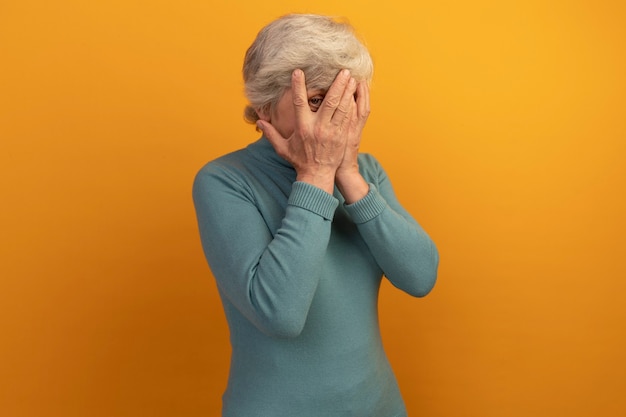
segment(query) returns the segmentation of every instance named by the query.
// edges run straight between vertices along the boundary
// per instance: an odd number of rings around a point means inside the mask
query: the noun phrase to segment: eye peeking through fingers
[[[320,107],[323,102],[324,98],[324,95],[319,94],[309,98],[308,101],[311,111],[316,112]]]

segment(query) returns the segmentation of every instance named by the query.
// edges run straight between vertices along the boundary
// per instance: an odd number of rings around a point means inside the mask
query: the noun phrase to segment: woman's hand
[[[347,144],[359,125],[353,121],[357,105],[353,98],[357,88],[357,83],[347,70],[342,70],[338,75],[326,94],[320,108],[315,112],[309,108],[304,72],[295,69],[292,76],[292,88],[284,94],[292,94],[295,125],[290,137],[284,138],[272,124],[261,120],[257,123],[278,154],[292,164],[297,172],[297,181],[304,181],[323,189],[329,193],[333,193],[336,172],[344,162]],[[277,117],[285,117],[290,115],[280,114]]]
[[[369,89],[366,81],[360,81],[357,86],[356,101],[353,107],[348,131],[349,132],[343,159],[341,164],[337,170],[335,179],[338,188],[348,204],[356,202],[365,196],[369,191],[369,186],[359,172],[358,163],[358,154],[361,138],[361,134],[366,123],[370,112],[369,95]]]

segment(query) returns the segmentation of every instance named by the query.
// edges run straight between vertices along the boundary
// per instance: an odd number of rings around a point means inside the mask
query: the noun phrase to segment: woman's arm
[[[335,183],[345,200],[347,210],[356,224],[360,233],[386,277],[397,287],[415,296],[424,296],[431,290],[435,283],[439,257],[436,248],[431,240],[421,227],[398,202],[386,173],[372,156],[358,153],[361,139],[361,134],[370,114],[369,86],[363,81],[358,84],[350,121],[348,138],[342,162],[336,172]],[[362,169],[368,169],[366,177],[374,180],[376,184],[368,184],[362,174]]]
[[[267,334],[282,337],[296,337],[302,330],[319,281],[322,262],[329,240],[331,220],[338,202],[333,196],[314,186],[301,182],[294,182],[280,227],[273,236],[255,204],[251,190],[226,169],[210,164],[198,173],[194,183],[193,195],[203,248],[207,259],[221,292],[240,312],[258,328]]]
[[[367,195],[355,203],[346,205],[346,208],[381,269],[394,286],[412,295],[420,297],[428,294],[435,284],[439,259],[438,252],[433,242],[424,230],[400,204],[397,199],[385,171],[371,155],[364,154],[362,165],[372,170],[367,177],[376,177],[376,184],[370,184],[370,189]]]

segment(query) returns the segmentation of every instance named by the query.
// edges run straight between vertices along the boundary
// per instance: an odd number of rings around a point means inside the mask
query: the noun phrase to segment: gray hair
[[[373,64],[368,50],[358,38],[350,24],[325,16],[306,14],[290,14],[273,21],[262,29],[246,53],[243,68],[245,94],[250,104],[246,106],[244,113],[245,120],[254,124],[259,118],[255,109],[263,109],[271,111],[285,91],[291,87],[291,73],[298,68],[304,71],[308,89],[327,90],[341,69],[348,68],[355,79],[370,81],[373,73]]]

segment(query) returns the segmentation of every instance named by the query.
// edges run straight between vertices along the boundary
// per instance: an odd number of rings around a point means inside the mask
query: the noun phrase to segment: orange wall
[[[201,252],[190,194],[193,175],[204,162],[256,139],[255,130],[242,122],[241,59],[260,26],[291,10],[348,16],[369,44],[377,66],[372,90],[373,112],[365,134],[364,150],[376,154],[387,168],[402,201],[432,235],[441,251],[440,279],[434,293],[419,301],[384,286],[380,311],[385,341],[412,416],[491,417],[514,416],[626,416],[626,266],[625,173],[626,139],[626,9],[623,1],[334,1],[162,1],[117,0],[104,2],[19,0],[0,4],[0,337],[0,415],[9,417],[86,416],[217,416],[228,363],[227,331],[214,284]]]

